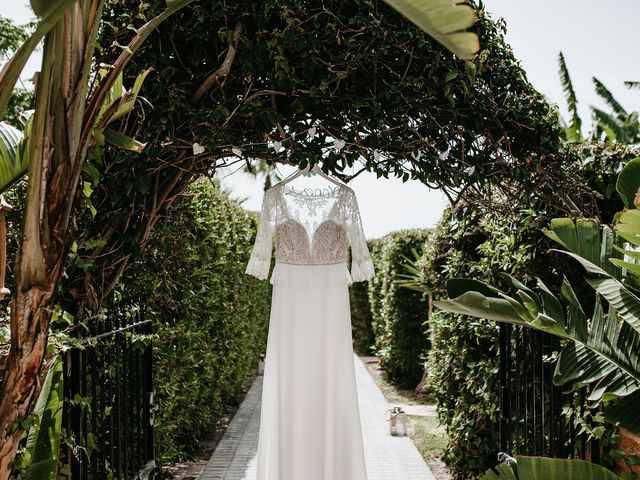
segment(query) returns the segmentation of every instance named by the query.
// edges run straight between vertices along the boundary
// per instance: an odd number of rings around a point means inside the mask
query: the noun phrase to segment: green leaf
[[[628,115],[626,111],[618,101],[614,98],[612,93],[607,89],[603,83],[599,81],[596,77],[592,77],[596,92],[615,113],[620,121],[624,122]]]
[[[568,250],[584,258],[594,264],[600,266],[601,264],[601,256],[600,225],[591,220],[564,218],[555,218],[550,223],[550,229],[544,230],[544,233],[550,238],[559,243]]]
[[[571,118],[569,127],[567,131],[567,139],[570,141],[578,141],[582,139],[581,127],[582,121],[578,113],[577,105],[578,101],[563,54],[561,51],[558,58],[559,66],[559,74],[563,91],[567,102],[567,107]]]
[[[640,157],[636,157],[627,163],[618,176],[616,184],[616,188],[624,203],[626,208],[635,208],[635,198],[640,187]]]
[[[104,131],[104,135],[105,141],[123,149],[133,151],[139,153],[143,150],[147,143],[142,143],[122,133],[107,127]]]
[[[640,353],[637,347],[640,343],[640,333],[632,328],[638,318],[634,322],[630,310],[620,311],[628,299],[624,296],[610,306],[608,314],[604,315],[599,297],[596,296],[594,312],[589,330],[583,310],[569,282],[565,279],[562,293],[570,302],[566,328],[564,318],[558,310],[559,301],[550,301],[548,297],[553,295],[547,290],[541,295],[527,295],[524,290],[516,290],[519,301],[495,289],[480,282],[457,282],[456,288],[450,290],[461,294],[456,298],[434,302],[436,307],[449,312],[481,318],[526,326],[572,341],[563,350],[558,359],[554,380],[558,385],[574,384],[576,388],[594,381],[598,381],[597,390],[593,396],[594,401],[611,397],[628,395],[640,389]],[[538,312],[544,310],[539,302],[539,298],[551,306],[548,310],[555,318]],[[618,313],[628,320],[618,329]],[[629,425],[624,424],[625,428],[632,429],[635,421],[629,418]],[[590,263],[591,267],[606,275],[604,271]],[[606,298],[607,288],[598,291]],[[606,280],[619,283],[608,276]],[[615,300],[612,293],[608,298]],[[563,252],[573,256],[572,252]]]
[[[34,410],[36,421],[31,427],[28,433],[25,450],[28,461],[25,472],[25,480],[55,480],[60,445],[63,403],[63,383],[62,360],[60,356],[56,356],[53,360],[44,382]]]
[[[41,19],[38,23],[35,32],[20,47],[4,66],[0,72],[0,119],[2,119],[15,85],[27,61],[44,36],[61,20],[63,16],[70,7],[77,2],[74,0],[40,0],[35,4],[41,14]]]
[[[604,415],[609,421],[618,422],[626,428],[637,435],[640,435],[640,415],[638,415],[638,405],[640,405],[640,389],[634,393],[626,397],[620,399],[606,406],[604,410]]]
[[[127,99],[119,105],[114,114],[110,117],[109,122],[116,120],[129,113],[133,108],[138,97],[139,92],[146,78],[153,68],[145,69],[137,76],[134,85],[124,98]]]
[[[471,59],[478,51],[480,47],[477,34],[467,31],[477,20],[475,12],[466,2],[459,0],[386,0],[384,1],[402,14],[446,48],[462,59]]]
[[[640,210],[635,209],[625,211],[621,214],[615,227],[615,229],[619,236],[633,245],[640,245]]]
[[[599,126],[606,131],[608,140],[613,141],[617,141],[623,143],[631,143],[631,139],[620,122],[612,116],[598,108],[592,107],[592,111],[595,119]]]
[[[480,480],[515,480],[566,480],[570,479],[591,480],[623,480],[619,476],[599,465],[582,460],[539,457],[517,456],[515,459],[518,464],[510,467],[502,464],[496,468],[497,474],[490,470],[480,477]],[[514,472],[517,471],[517,477]]]
[[[515,300],[506,298],[498,298],[486,297],[481,293],[474,291],[469,291],[453,299],[437,301],[433,302],[434,306],[441,309],[449,312],[508,323],[527,325],[526,319],[532,320],[528,311]]]
[[[28,138],[19,130],[7,123],[0,121],[0,193],[5,191],[27,172],[29,163],[29,159]]]
[[[572,257],[579,261],[589,273],[597,275],[597,278],[590,278],[585,280],[613,306],[624,321],[640,334],[640,298],[620,282],[605,271],[577,254],[560,250],[560,252]]]
[[[459,296],[469,291],[476,291],[488,297],[499,297],[502,292],[498,289],[478,280],[461,278],[452,278],[447,281],[446,287],[448,296],[454,298]]]
[[[458,71],[454,70],[453,70],[449,72],[448,72],[445,78],[445,82],[449,82],[456,78],[458,75]]]

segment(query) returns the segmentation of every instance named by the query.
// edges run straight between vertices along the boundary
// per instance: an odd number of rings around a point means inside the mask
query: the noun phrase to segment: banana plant
[[[591,106],[591,111],[593,122],[592,130],[589,136],[593,141],[609,140],[627,144],[637,143],[640,138],[640,113],[635,112],[628,113],[611,92],[599,79],[593,76],[592,80],[596,93],[609,108],[610,112]],[[560,80],[570,117],[569,125],[560,117],[560,122],[565,132],[565,139],[569,142],[577,142],[585,140],[581,131],[582,121],[578,113],[577,106],[578,101],[566,63],[563,53],[560,51],[558,59]],[[638,88],[639,82],[630,82],[624,82],[628,89]]]
[[[622,480],[622,478],[603,467],[583,460],[522,456],[513,458],[509,457],[509,461],[489,470],[479,480],[564,480],[570,479],[591,480]]]
[[[34,34],[22,45],[0,71],[0,120],[3,116],[17,80],[28,58],[36,46],[43,40],[41,69],[37,77],[34,112],[30,119],[30,131],[21,140],[14,130],[10,139],[0,149],[3,153],[2,159],[10,163],[1,182],[4,189],[21,173],[27,163],[29,180],[24,217],[22,238],[16,260],[15,289],[11,314],[11,347],[6,358],[0,394],[0,480],[8,479],[23,432],[20,424],[28,415],[39,390],[38,375],[45,354],[49,327],[57,289],[65,268],[74,238],[72,225],[76,207],[76,195],[88,150],[109,141],[125,148],[140,149],[143,145],[111,128],[114,121],[131,111],[147,71],[142,72],[130,90],[125,92],[122,87],[122,72],[137,50],[156,27],[193,0],[166,0],[166,9],[136,30],[113,64],[107,66],[97,65],[94,56],[105,0],[31,0],[33,10],[40,18]],[[19,149],[25,137],[24,150]]]
[[[106,96],[91,134],[92,138],[90,146],[103,146],[106,142],[126,150],[141,152],[146,144],[130,137],[110,127],[109,124],[131,112],[134,107],[144,81],[152,69],[146,69],[139,74],[130,90],[126,90],[123,86],[121,73]],[[34,111],[30,111],[21,113],[21,118],[24,119],[22,131],[6,122],[0,121],[0,194],[6,191],[19,179],[27,173],[29,165],[29,149],[28,145],[30,126],[30,117]],[[108,71],[104,66],[98,73],[102,81]]]
[[[640,246],[640,211],[635,207],[640,203],[638,195],[640,186],[640,159],[635,159],[624,168],[618,178],[618,189],[628,208],[620,214],[614,231],[607,226],[602,227],[592,220],[554,219],[545,234],[565,248],[557,251],[576,259],[588,273],[586,281],[594,290],[595,300],[590,319],[568,279],[563,279],[559,298],[538,278],[535,291],[509,275],[503,275],[511,291],[505,292],[485,283],[466,279],[451,279],[447,286],[450,299],[434,302],[435,306],[450,312],[530,327],[562,338],[566,343],[557,361],[553,380],[555,384],[575,389],[587,385],[593,385],[588,399],[593,407],[604,404],[604,417],[640,435],[640,420],[637,407],[640,403],[640,276],[640,253],[633,248],[624,247],[625,240],[635,247]],[[608,306],[605,312],[603,299]]]

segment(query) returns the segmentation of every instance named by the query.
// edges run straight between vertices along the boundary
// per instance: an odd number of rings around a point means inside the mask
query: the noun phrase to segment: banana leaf
[[[63,402],[63,382],[62,359],[58,355],[53,361],[48,371],[36,404],[34,411],[35,420],[28,433],[23,462],[26,467],[24,480],[56,480],[61,434]]]
[[[75,0],[49,0],[44,8],[38,9],[42,15],[34,33],[22,44],[0,71],[0,119],[2,119],[15,85],[26,63],[34,50],[45,35],[53,28],[66,12],[75,2]],[[35,7],[42,2],[38,2]]]
[[[481,476],[479,480],[566,480],[570,479],[591,480],[622,480],[622,478],[603,467],[583,460],[538,457],[518,456],[515,463],[510,466],[503,464],[498,465],[495,469],[491,469]]]
[[[385,0],[385,2],[402,14],[442,45],[456,55],[463,59],[470,59],[479,51],[479,40],[477,34],[465,30],[474,24],[477,18],[473,9],[465,1],[459,0]]]
[[[586,280],[596,291],[593,313],[589,319],[570,282],[565,278],[562,285],[559,298],[538,278],[538,288],[534,291],[508,275],[503,275],[511,291],[505,292],[482,282],[464,279],[451,279],[447,285],[449,300],[434,301],[434,306],[453,313],[526,326],[557,336],[568,341],[558,358],[553,380],[556,385],[576,389],[588,384],[593,385],[589,397],[592,407],[605,402],[604,416],[613,423],[617,422],[635,433],[640,433],[640,423],[633,402],[640,390],[640,299],[636,293],[611,274],[622,277],[622,270],[608,261],[611,254],[621,256],[621,252],[613,247],[613,237],[609,229],[604,229],[601,236],[598,225],[590,221],[575,221],[568,219],[558,219],[552,223],[548,235],[579,254],[568,251],[563,252],[579,261],[593,277]],[[606,313],[602,306],[603,298],[610,304]]]
[[[582,121],[578,113],[577,104],[578,103],[577,98],[563,53],[561,51],[558,58],[559,68],[559,74],[562,87],[567,103],[568,110],[571,117],[569,125],[564,127],[568,141],[580,141],[582,138],[581,129]]]
[[[23,133],[8,123],[0,121],[0,194],[7,189],[18,179],[27,172],[29,163],[29,154],[27,146],[27,139]]]
[[[638,193],[638,188],[640,185],[640,156],[628,162],[620,173],[616,183],[616,188],[624,203],[626,208],[635,208],[635,198]]]

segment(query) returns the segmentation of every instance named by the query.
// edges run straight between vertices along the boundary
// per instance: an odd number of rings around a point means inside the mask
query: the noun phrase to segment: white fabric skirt
[[[296,265],[276,262],[270,281],[273,286],[269,329],[264,371],[256,480],[367,480],[353,356],[349,293],[348,289],[352,280],[345,263],[322,265]]]

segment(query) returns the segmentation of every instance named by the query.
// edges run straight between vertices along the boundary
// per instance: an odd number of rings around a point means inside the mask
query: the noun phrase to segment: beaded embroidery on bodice
[[[334,264],[346,261],[347,241],[351,247],[352,258],[351,275],[354,281],[366,280],[374,276],[373,267],[361,222],[355,193],[350,187],[341,184],[331,188],[327,194],[310,194],[298,191],[283,183],[279,183],[267,190],[264,197],[254,248],[245,272],[265,280],[269,270],[274,237],[276,262],[304,265]]]
[[[309,195],[285,186],[279,185],[276,200],[276,218],[281,218],[282,222],[276,222],[275,230],[276,246],[276,259],[281,262],[299,264],[322,264],[337,263],[346,260],[346,233],[341,209],[344,189],[337,186],[326,195]],[[285,199],[287,195],[292,197],[293,205],[289,205]],[[331,208],[327,211],[327,206],[333,201]]]

